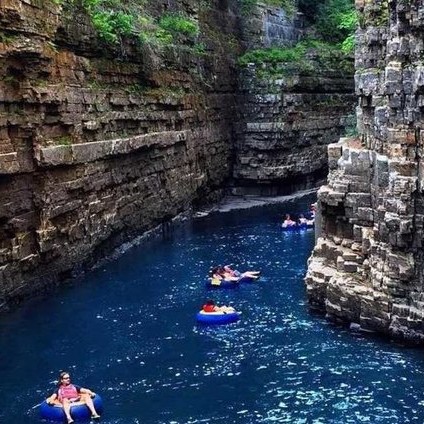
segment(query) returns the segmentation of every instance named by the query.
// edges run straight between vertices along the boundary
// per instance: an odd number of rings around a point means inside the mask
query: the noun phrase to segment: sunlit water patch
[[[135,248],[116,261],[88,275],[74,286],[51,294],[1,318],[0,341],[0,423],[14,424],[39,422],[34,406],[53,390],[56,374],[63,369],[69,370],[75,381],[102,394],[105,405],[104,424],[277,423],[319,424],[340,423],[422,423],[424,419],[422,389],[424,381],[422,351],[403,348],[389,342],[358,335],[332,325],[308,312],[303,281],[306,265],[314,240],[313,231],[283,233],[278,224],[284,212],[301,211],[307,208],[307,201],[290,205],[235,212],[203,218],[181,228],[164,241],[153,242],[146,247]],[[205,287],[207,272],[212,265],[232,263],[241,269],[260,269],[264,273],[258,283],[246,284],[234,290],[212,290]],[[241,321],[225,326],[197,326],[193,316],[206,298],[233,305],[242,312]]]

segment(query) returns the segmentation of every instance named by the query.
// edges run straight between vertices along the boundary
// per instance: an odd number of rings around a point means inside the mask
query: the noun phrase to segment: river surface
[[[69,370],[74,382],[90,388],[102,395],[105,406],[102,424],[276,423],[309,424],[350,423],[424,423],[424,359],[422,350],[405,348],[385,340],[354,334],[343,328],[335,327],[307,310],[303,280],[307,260],[314,242],[313,232],[283,233],[278,225],[283,212],[308,209],[306,199],[290,204],[211,215],[186,224],[163,240],[152,241],[146,246],[133,248],[120,258],[88,274],[76,284],[30,302],[0,319],[0,424],[40,423],[35,405],[54,390],[54,382],[60,370]],[[205,277],[212,264],[233,263],[239,270],[260,269],[264,274],[259,282],[232,289],[206,290]],[[242,312],[241,321],[226,326],[198,327],[194,315],[207,297],[234,306]]]

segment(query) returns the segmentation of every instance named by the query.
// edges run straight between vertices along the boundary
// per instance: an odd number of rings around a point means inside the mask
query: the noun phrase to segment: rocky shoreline
[[[229,195],[224,197],[219,203],[209,208],[202,209],[193,213],[193,218],[201,218],[213,213],[225,213],[230,211],[264,207],[273,204],[281,204],[287,202],[295,201],[300,198],[312,195],[318,191],[317,187],[312,189],[300,191],[289,195],[272,197],[264,196],[248,196],[250,195],[241,196]]]

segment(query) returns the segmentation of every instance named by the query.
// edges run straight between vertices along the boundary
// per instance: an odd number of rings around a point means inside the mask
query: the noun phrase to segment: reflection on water
[[[311,231],[283,233],[278,226],[282,213],[306,210],[307,201],[297,204],[231,213],[203,218],[176,231],[169,239],[131,250],[122,258],[88,275],[73,288],[65,289],[33,302],[1,319],[0,342],[0,423],[39,423],[34,406],[53,389],[56,375],[62,369],[69,370],[77,382],[103,394],[105,413],[101,423],[143,424],[164,423],[323,423],[422,423],[424,419],[422,392],[424,367],[421,351],[402,348],[387,342],[363,337],[333,326],[309,313],[305,301],[303,278],[314,237]],[[211,265],[233,263],[240,269],[261,269],[264,275],[259,282],[245,285],[233,290],[207,290],[204,278]],[[240,322],[225,326],[197,327],[193,316],[208,296],[219,302],[231,304],[243,312]]]

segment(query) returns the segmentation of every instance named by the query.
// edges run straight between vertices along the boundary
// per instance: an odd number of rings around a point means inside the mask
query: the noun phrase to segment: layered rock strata
[[[5,0],[0,7],[0,276],[0,306],[68,277],[85,264],[94,262],[107,251],[132,237],[167,221],[197,202],[216,199],[229,176],[236,86],[235,61],[237,49],[236,16],[230,2],[215,1],[200,5],[197,1],[175,2],[164,1],[148,2],[150,16],[159,16],[163,13],[184,13],[201,27],[201,53],[196,55],[195,47],[174,45],[157,49],[130,39],[111,46],[101,41],[86,13],[75,6],[77,2],[65,2]]]
[[[271,63],[251,64],[242,71],[239,78],[239,116],[237,124],[237,138],[235,147],[234,180],[233,194],[273,195],[280,195],[315,186],[324,180],[327,173],[326,145],[337,141],[354,122],[354,115],[356,100],[354,92],[353,65],[342,70],[320,62],[320,58],[310,53],[306,59],[309,63],[307,67],[300,63]],[[305,24],[300,14],[289,14],[281,9],[270,7],[259,7],[247,20],[243,27],[251,28],[247,38],[248,48],[286,47],[292,46],[305,35]],[[260,32],[264,35],[262,37],[252,36]]]
[[[305,24],[302,14],[295,11],[287,11],[280,7],[273,7],[260,2],[255,5],[253,2],[250,7],[242,8],[241,13],[242,19],[241,34],[245,48],[249,50],[280,45],[291,45],[299,41],[304,34]]]
[[[327,145],[336,142],[352,123],[354,116],[355,102],[353,77],[335,70],[315,71],[313,75],[309,73],[304,73],[299,69],[291,70],[277,78],[272,75],[272,65],[260,67],[252,65],[242,73],[240,91],[240,117],[234,167],[235,193],[270,195],[286,194],[297,190],[314,187],[318,181],[324,181],[327,171]]]
[[[4,0],[0,9],[0,309],[11,300],[21,298],[65,279],[95,262],[116,246],[146,231],[161,225],[192,206],[219,198],[232,175],[233,160],[237,162],[235,175],[240,180],[263,185],[258,191],[264,194],[282,193],[277,187],[283,183],[287,187],[292,176],[299,182],[304,173],[307,184],[315,178],[322,163],[322,145],[335,140],[345,124],[345,116],[350,109],[349,78],[328,74],[318,81],[305,75],[276,80],[264,88],[250,68],[242,82],[242,96],[238,97],[236,58],[241,54],[240,39],[251,46],[294,43],[303,30],[297,17],[287,17],[281,9],[259,6],[241,26],[237,0],[185,1],[168,0],[136,2],[124,6],[140,8],[137,18],[150,25],[165,16],[183,16],[200,26],[199,34],[181,43],[176,39],[170,44],[163,32],[156,32],[166,45],[145,42],[156,30],[152,28],[142,38],[117,36],[114,43],[106,42],[105,37],[112,37],[107,27],[94,29],[91,2]],[[326,93],[334,84],[343,91]]]
[[[362,1],[356,0],[362,26],[357,32],[356,75],[356,92],[359,97],[358,126],[361,136],[357,139],[342,139],[337,143],[329,146],[328,152],[330,171],[327,185],[320,188],[318,197],[321,220],[320,236],[309,262],[306,284],[309,301],[312,306],[325,311],[330,320],[357,323],[364,329],[381,332],[394,337],[422,344],[424,340],[423,252],[422,248],[424,208],[423,195],[423,142],[422,129],[423,123],[422,98],[424,91],[424,69],[422,65],[424,24],[422,5],[418,2],[390,1]]]

